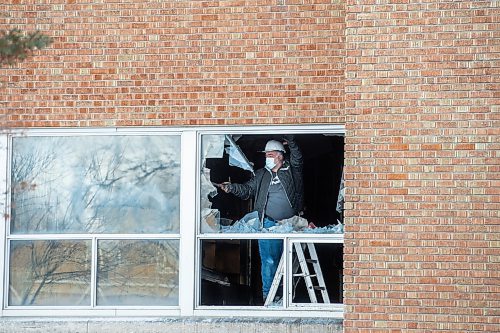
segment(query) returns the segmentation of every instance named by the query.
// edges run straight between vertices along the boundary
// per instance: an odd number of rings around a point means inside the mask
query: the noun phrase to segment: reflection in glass
[[[90,306],[91,247],[90,241],[76,240],[72,241],[50,240],[42,241],[11,241],[9,279],[9,288],[8,301],[10,306],[23,305],[31,305],[60,306],[64,305],[85,306]]]
[[[179,242],[175,240],[106,240],[98,242],[97,299],[97,305],[112,305],[171,306],[178,305],[178,254]]]
[[[180,136],[86,136],[84,137],[17,137],[13,141],[11,233],[177,233],[179,229],[180,148]]]

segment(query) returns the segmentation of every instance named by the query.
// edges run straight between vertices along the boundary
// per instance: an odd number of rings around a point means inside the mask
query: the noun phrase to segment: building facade
[[[2,326],[5,331],[34,327],[86,332],[123,325],[148,325],[149,329],[233,331],[418,332],[495,332],[499,326],[499,192],[498,187],[499,1],[356,1],[352,0],[190,1],[19,1],[1,4],[0,29],[40,30],[54,37],[53,44],[22,63],[0,68],[1,166],[2,211],[6,221],[2,236]],[[262,160],[252,153],[261,150],[266,139],[294,135],[304,154],[306,217],[321,229],[343,221],[343,233],[212,233],[213,220],[220,231],[228,219],[237,220],[251,203],[224,199],[215,186],[229,179],[245,181]],[[257,240],[280,239],[284,246],[283,300],[271,307],[258,303],[259,279],[254,270]],[[315,302],[294,278],[293,260],[306,244],[315,244],[321,262],[330,299]],[[346,191],[342,211],[335,211],[342,182]],[[236,158],[231,149],[251,160]]]

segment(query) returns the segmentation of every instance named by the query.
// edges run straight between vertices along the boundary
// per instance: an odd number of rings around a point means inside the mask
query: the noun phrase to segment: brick
[[[498,235],[498,129],[497,84],[499,75],[496,44],[499,11],[491,1],[346,1],[317,0],[229,1],[147,1],[96,3],[19,0],[0,5],[0,29],[7,29],[14,25],[26,30],[40,29],[54,34],[55,44],[23,63],[1,69],[0,99],[2,127],[62,127],[169,126],[344,123],[346,127],[345,164],[346,191],[344,268],[345,310],[344,331],[348,332],[496,331],[498,323],[498,287]]]
[[[411,331],[490,331],[492,326],[471,324],[491,321],[490,311],[492,303],[473,304],[472,298],[491,299],[491,295],[474,286],[492,282],[491,269],[485,267],[492,254],[474,253],[473,249],[492,248],[485,241],[490,233],[475,227],[494,222],[490,213],[481,208],[472,209],[472,204],[494,200],[493,170],[487,166],[495,164],[482,158],[488,156],[487,149],[478,143],[491,140],[493,133],[479,138],[477,133],[493,126],[481,121],[480,113],[492,115],[494,110],[489,90],[483,83],[498,77],[498,66],[488,61],[493,51],[480,46],[494,41],[494,28],[483,23],[497,22],[498,10],[488,1],[443,2],[430,0],[423,3],[393,2],[383,5],[367,2],[348,1],[346,9],[346,42],[347,54],[345,102],[348,136],[370,139],[369,144],[358,142],[346,146],[346,153],[356,166],[369,165],[377,166],[368,171],[354,167],[349,174],[352,198],[364,203],[351,206],[348,221],[358,227],[348,239],[365,241],[359,247],[376,246],[380,249],[356,249],[368,257],[351,258],[346,264],[360,265],[357,261],[368,260],[374,268],[387,262],[388,258],[379,257],[380,250],[399,259],[386,267],[387,281],[392,291],[385,295],[404,308],[383,307],[382,313],[398,313],[382,322],[363,320],[358,318],[378,318],[374,310],[357,307],[350,310],[358,316],[352,318],[346,314],[344,324],[346,332]],[[391,215],[400,216],[408,253],[397,243],[386,243],[387,235],[383,237],[374,232]],[[383,299],[370,289],[375,281],[368,279],[358,281],[357,290],[363,290],[362,297],[384,305]],[[367,188],[359,186],[372,171],[378,179],[387,179],[391,182],[370,181]],[[398,129],[402,142],[391,142],[386,128]],[[388,119],[387,114],[402,114],[401,118]],[[457,286],[464,286],[468,293],[457,293]],[[358,297],[355,288],[346,301]],[[479,67],[486,68],[489,72],[474,70]],[[369,207],[370,213],[358,212]],[[411,244],[413,237],[422,240]],[[407,165],[404,169],[389,168]],[[410,263],[418,264],[418,268],[409,266]],[[473,214],[475,218],[460,218]],[[415,317],[416,313],[429,314]],[[390,202],[403,202],[400,206]],[[397,280],[404,276],[409,280]],[[474,311],[462,311],[473,307]],[[474,57],[481,53],[480,60]],[[368,215],[373,218],[359,218]]]
[[[279,112],[268,115],[267,123],[343,123],[343,91],[344,7],[341,3],[328,1],[278,6],[265,3],[258,7],[247,2],[231,7],[231,0],[198,7],[197,1],[184,1],[165,4],[142,1],[132,4],[92,4],[74,3],[70,5],[48,4],[33,6],[30,1],[19,1],[5,6],[11,25],[18,21],[27,31],[42,21],[46,32],[58,31],[54,44],[27,62],[8,70],[8,74],[21,88],[30,86],[32,99],[36,101],[49,97],[54,101],[44,113],[48,115],[48,121],[64,120],[67,126],[79,126],[81,120],[90,119],[81,116],[80,120],[60,119],[52,111],[65,106],[50,90],[51,86],[87,87],[93,94],[105,86],[97,98],[75,91],[68,101],[89,100],[86,114],[104,118],[109,126],[131,124],[120,118],[129,112],[128,106],[162,105],[161,117],[149,119],[151,125],[162,125],[169,118],[169,125],[206,124],[241,124],[254,123],[260,118],[255,111],[228,118],[224,115],[206,117],[203,105],[215,103],[211,91],[220,91],[215,104],[220,107],[243,107],[281,110],[302,110],[294,113]],[[171,117],[180,103],[189,104],[195,110],[186,117]],[[111,89],[109,85],[128,86],[142,93],[123,96]],[[1,99],[11,103],[20,95],[13,88],[0,90]],[[239,92],[250,88],[256,100],[247,99],[240,93],[231,96],[230,91]],[[255,84],[255,78],[271,73],[275,76],[267,83]],[[100,108],[103,100],[115,101],[106,112]],[[187,93],[194,87],[201,88],[197,95],[192,96]],[[199,73],[212,73],[212,81],[208,81]],[[5,120],[5,126],[13,126],[14,118]],[[286,21],[292,28],[281,32]],[[217,78],[235,78],[230,81],[217,81]],[[272,104],[266,97],[274,91]],[[292,14],[301,11],[300,21]],[[8,28],[7,24],[0,22],[0,28]],[[61,15],[68,9],[72,16]],[[29,128],[30,123],[16,125]],[[311,64],[308,71],[305,64]]]

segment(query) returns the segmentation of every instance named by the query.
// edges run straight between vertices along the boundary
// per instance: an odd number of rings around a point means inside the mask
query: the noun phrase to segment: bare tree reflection
[[[36,305],[41,303],[55,305],[65,305],[73,293],[78,292],[79,303],[84,302],[89,303],[88,285],[90,284],[90,241],[73,241],[46,240],[42,241],[12,241],[11,250],[10,294],[9,305]],[[65,290],[65,294],[60,295],[61,285]]]
[[[136,137],[132,140],[124,137],[88,138],[90,139],[62,138],[19,138],[19,146],[14,145],[14,153],[12,167],[11,206],[11,233],[41,234],[50,233],[155,233],[178,232],[180,163],[174,142],[157,142],[152,146],[150,137]],[[64,281],[72,280],[76,283],[90,284],[90,259],[88,249],[82,250],[82,241],[47,240],[43,241],[28,241],[23,252],[31,260],[25,260],[27,268],[15,267],[24,260],[11,260],[11,271],[23,270],[28,273],[21,288],[17,281],[10,281],[11,292],[18,294],[22,305],[36,304],[41,294]],[[105,266],[99,262],[99,275],[118,271],[120,267],[147,267],[147,261],[159,255],[159,251],[152,253],[149,246],[124,256],[109,255]],[[170,257],[163,262],[177,266],[178,249],[162,249]],[[114,274],[114,280],[109,282],[115,285],[125,285],[133,276]],[[111,253],[124,253],[124,249],[119,249],[119,243],[114,243],[113,247],[106,249]],[[167,148],[154,150],[151,146]],[[146,274],[137,270],[137,274]],[[12,246],[11,254],[15,252]]]
[[[98,293],[97,301],[99,305],[110,305],[114,304],[131,305],[172,305],[177,304],[178,288],[178,241],[172,240],[142,240],[138,241],[122,240],[108,240],[99,242],[98,251],[98,279],[97,283]]]
[[[43,228],[42,225],[46,224],[49,216],[52,215],[52,205],[47,200],[47,195],[36,190],[41,186],[50,186],[51,179],[44,179],[42,184],[40,177],[45,171],[51,169],[57,157],[56,151],[50,148],[40,149],[35,145],[29,153],[25,154],[14,152],[13,157],[11,179],[11,232],[20,232],[29,233]],[[21,221],[29,221],[29,223],[24,223]],[[43,207],[46,209],[39,209]]]

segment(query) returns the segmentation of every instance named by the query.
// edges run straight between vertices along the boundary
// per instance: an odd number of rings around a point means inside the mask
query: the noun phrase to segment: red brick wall
[[[498,1],[389,0],[383,1],[349,1],[346,6],[346,185],[348,190],[346,218],[345,295],[346,311],[344,325],[346,332],[498,332],[500,328],[499,158],[499,60],[500,14]]]
[[[0,110],[10,116],[2,121],[9,126],[100,126],[295,123],[319,123],[344,122],[344,4],[337,0],[262,0],[150,1],[130,0],[108,1],[58,0],[16,0],[0,5],[0,29],[20,28],[24,30],[41,30],[55,37],[55,42],[49,49],[37,52],[37,56],[8,70],[1,69]]]
[[[30,1],[16,0],[0,6],[0,28],[40,29],[56,37],[53,45],[22,64],[0,71],[0,112],[9,114],[0,120],[7,126],[90,126],[307,123],[346,122],[346,183],[345,326],[346,332],[432,332],[498,331],[500,300],[499,234],[498,145],[499,22],[498,1],[396,0],[364,1],[346,0],[345,4],[335,0],[159,1]]]

